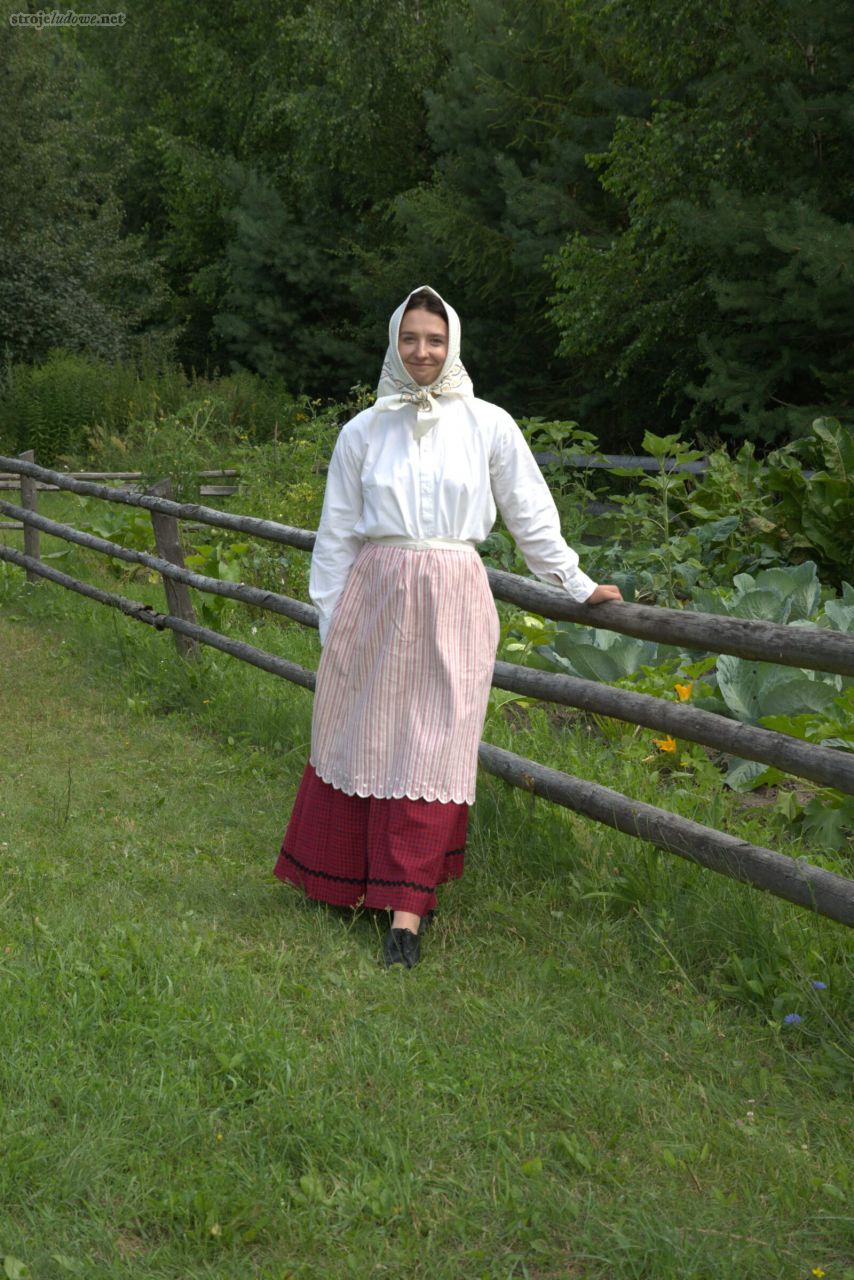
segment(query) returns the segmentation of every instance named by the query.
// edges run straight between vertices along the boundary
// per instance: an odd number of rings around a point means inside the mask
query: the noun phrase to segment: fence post
[[[37,512],[37,485],[35,480],[30,477],[21,475],[20,483],[21,493],[21,506],[29,511]],[[28,523],[24,523],[24,554],[35,560],[40,560],[40,531]],[[31,570],[26,570],[27,581],[35,585],[42,581],[41,577]],[[35,458],[34,450],[30,449],[19,454],[21,460],[34,463]]]
[[[184,553],[177,518],[152,510],[151,517],[158,556],[184,569]],[[162,576],[169,613],[194,624],[196,620],[188,586],[184,584]],[[195,658],[198,653],[197,641],[174,631],[176,647],[180,656],[186,658]],[[173,499],[172,479],[164,478],[153,485],[147,491],[150,495]]]

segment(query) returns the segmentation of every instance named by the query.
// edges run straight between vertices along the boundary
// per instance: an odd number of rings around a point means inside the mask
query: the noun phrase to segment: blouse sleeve
[[[560,586],[577,602],[584,602],[598,585],[579,568],[579,556],[566,543],[561,532],[559,515],[553,497],[534,457],[518,426],[509,416],[501,413],[490,457],[490,474],[492,491],[499,510],[532,573],[548,584]]]
[[[319,613],[320,642],[324,644],[333,613],[352,565],[364,540],[352,531],[362,515],[361,464],[343,430],[336,443],[329,467],[321,516],[312,554],[309,581],[309,594]]]

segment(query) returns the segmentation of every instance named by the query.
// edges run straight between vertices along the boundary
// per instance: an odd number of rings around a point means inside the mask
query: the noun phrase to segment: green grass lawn
[[[271,870],[308,748],[311,694],[211,653],[191,672],[176,662],[172,640],[47,585],[0,594],[0,856],[0,1258],[0,1274],[46,1280],[362,1277],[630,1280],[851,1280],[851,1046],[844,1023],[851,992],[850,935],[841,927],[652,850],[480,775],[464,880],[446,888],[418,970],[384,972],[378,960],[385,919],[321,908],[273,880]],[[490,739],[563,768],[578,758],[610,785],[648,787],[646,796],[710,821],[697,796],[663,798],[657,781],[622,775],[619,741],[581,744],[534,712],[525,733],[491,715]],[[314,666],[316,636],[260,622],[255,642]],[[783,1024],[779,1010],[790,1007],[803,1021]]]

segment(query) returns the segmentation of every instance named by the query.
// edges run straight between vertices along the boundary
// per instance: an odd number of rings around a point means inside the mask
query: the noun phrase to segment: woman
[[[436,905],[435,886],[462,874],[469,806],[474,802],[478,747],[484,722],[499,635],[497,612],[476,546],[489,535],[498,508],[533,574],[589,604],[622,599],[617,586],[596,584],[578,569],[578,556],[565,544],[553,498],[517,425],[503,410],[476,398],[460,357],[460,325],[457,313],[426,285],[412,292],[390,319],[388,348],[374,405],[344,425],[332,456],[310,572],[309,592],[318,609],[322,649],[313,710],[311,756],[302,779],[274,874],[330,904],[388,909],[394,914],[383,945],[384,964],[411,967],[420,959],[419,930]]]

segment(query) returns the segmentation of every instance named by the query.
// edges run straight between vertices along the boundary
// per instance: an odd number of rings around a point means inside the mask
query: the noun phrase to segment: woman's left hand
[[[623,599],[620,589],[614,584],[599,584],[584,603],[592,605],[615,601],[622,601]]]

